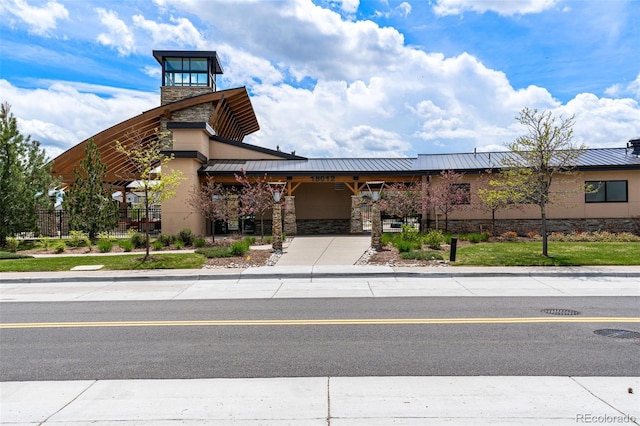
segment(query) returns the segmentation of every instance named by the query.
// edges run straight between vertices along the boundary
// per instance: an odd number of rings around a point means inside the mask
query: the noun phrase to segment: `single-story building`
[[[246,87],[218,90],[215,77],[224,72],[215,51],[153,51],[154,56],[162,68],[161,105],[92,136],[107,170],[106,182],[126,194],[128,185],[138,178],[123,154],[115,149],[115,140],[125,144],[130,135],[151,135],[157,128],[172,132],[173,144],[168,150],[174,157],[169,166],[182,171],[185,178],[176,196],[162,204],[162,233],[174,233],[183,228],[189,228],[196,234],[206,235],[212,229],[202,215],[192,211],[187,200],[191,191],[208,176],[213,176],[217,182],[236,185],[235,175],[243,171],[250,176],[268,176],[269,180],[286,182],[284,202],[284,231],[287,235],[326,233],[346,234],[364,232],[361,217],[362,193],[368,181],[401,182],[437,182],[442,170],[452,170],[463,175],[463,182],[467,184],[472,199],[486,170],[499,170],[507,152],[423,154],[413,158],[310,158],[244,143],[242,139],[260,129]],[[640,232],[640,139],[635,139],[617,148],[589,149],[578,159],[576,180],[592,184],[597,191],[589,193],[574,193],[560,204],[549,206],[548,215],[550,231],[597,230]],[[524,209],[503,209],[495,212],[499,230],[524,233],[538,228],[539,211],[532,206]],[[492,212],[473,207],[458,210],[449,215],[449,229],[460,232],[490,228]],[[73,170],[84,157],[85,140],[54,159],[52,173],[71,185],[75,178]],[[423,224],[438,218],[435,211],[423,211]]]

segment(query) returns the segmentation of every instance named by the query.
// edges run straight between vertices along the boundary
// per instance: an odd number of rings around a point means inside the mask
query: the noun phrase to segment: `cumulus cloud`
[[[11,2],[3,4],[1,8],[15,16],[27,24],[31,33],[42,36],[48,36],[52,30],[56,29],[59,20],[64,20],[69,18],[69,14],[66,8],[61,4],[54,0],[48,2],[42,6],[31,6],[24,0],[14,0]]]
[[[96,11],[102,24],[107,27],[108,32],[99,34],[97,38],[98,42],[105,46],[114,47],[120,55],[127,56],[135,51],[135,39],[134,35],[125,22],[119,18],[117,13],[113,11],[108,11],[102,8],[97,8]]]
[[[615,97],[630,96],[640,101],[640,75],[639,73],[635,80],[627,84],[617,83],[611,86],[605,90],[605,94],[609,96]]]
[[[135,26],[146,31],[151,35],[154,45],[159,46],[169,44],[185,47],[200,49],[204,48],[206,44],[203,37],[193,24],[187,18],[175,18],[171,15],[170,20],[173,24],[161,23],[146,19],[143,15],[134,15],[132,19]]]
[[[53,158],[83,140],[109,127],[157,106],[159,102],[158,95],[144,92],[91,85],[57,81],[35,90],[16,87],[4,79],[0,79],[0,90],[3,94],[3,98],[12,106],[12,111],[18,121],[21,132],[41,142],[49,157]]]
[[[472,11],[478,13],[484,13],[490,11],[503,16],[521,15],[535,13],[539,13],[552,7],[557,3],[557,0],[512,0],[506,1],[484,0],[437,0],[433,8],[435,13],[442,16],[449,15],[460,15],[467,11]]]

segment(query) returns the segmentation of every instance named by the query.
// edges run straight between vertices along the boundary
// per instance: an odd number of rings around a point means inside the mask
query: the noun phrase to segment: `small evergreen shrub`
[[[99,239],[97,243],[98,250],[102,253],[107,253],[111,251],[113,246],[113,241],[109,239]]]
[[[157,241],[160,241],[163,245],[163,246],[167,247],[174,243],[175,241],[175,236],[168,234],[160,234],[157,239]]]
[[[394,235],[391,233],[383,233],[381,237],[381,244],[382,246],[386,246],[392,242]]]
[[[397,248],[400,253],[404,253],[409,252],[415,248],[415,243],[406,241],[401,240],[403,239],[398,239],[393,241],[393,246]]]
[[[248,242],[246,240],[242,241],[234,242],[229,249],[231,254],[234,256],[244,256],[247,252],[249,250],[249,246]]]
[[[427,246],[431,249],[436,250],[441,250],[441,245],[444,239],[442,232],[438,230],[430,230],[424,237],[424,241]]]
[[[118,242],[118,245],[126,252],[130,252],[132,251],[134,246],[132,241],[130,240],[132,239],[125,239],[127,240],[122,240]]]
[[[193,244],[195,248],[201,248],[206,246],[206,242],[205,238],[201,237],[199,237],[195,239]]]
[[[177,237],[176,235],[176,239],[183,242],[185,247],[186,246],[192,246],[195,238],[195,236],[191,230],[187,228],[184,228],[179,231]]]
[[[43,249],[48,250],[52,245],[52,238],[47,236],[44,236],[40,235],[39,238]]]
[[[478,243],[486,241],[489,239],[489,235],[486,233],[472,233],[468,234],[465,234],[463,239],[475,244],[476,243]]]
[[[131,242],[134,248],[144,248],[146,245],[146,235],[142,233],[138,232],[135,232],[131,234],[130,239]]]
[[[184,248],[185,247],[185,243],[184,242],[180,240],[176,240],[175,243],[175,248],[178,250],[180,250]]]
[[[6,237],[6,241],[5,246],[9,252],[14,253],[16,252],[19,246],[19,241],[17,238],[13,237]]]
[[[158,251],[162,250],[162,249],[164,246],[165,245],[161,242],[163,241],[155,240],[152,244],[153,250]]]
[[[83,231],[77,230],[72,230],[69,234],[69,239],[68,237],[67,246],[76,248],[84,246],[91,247],[91,243],[87,235]]]
[[[244,241],[248,243],[249,246],[254,245],[255,245],[257,240],[256,237],[252,236],[246,236],[244,239]]]
[[[57,241],[54,245],[54,253],[59,254],[64,252],[66,248],[66,245],[64,241]]]

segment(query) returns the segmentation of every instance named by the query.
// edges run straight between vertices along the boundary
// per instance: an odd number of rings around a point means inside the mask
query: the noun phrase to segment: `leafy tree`
[[[431,185],[430,190],[430,201],[436,210],[436,214],[439,212],[445,215],[445,231],[448,231],[448,217],[452,212],[461,208],[470,201],[469,187],[461,183],[463,175],[452,170],[446,171],[442,170],[436,183]]]
[[[207,177],[206,181],[200,187],[196,187],[191,190],[189,199],[187,201],[190,207],[201,214],[207,219],[213,222],[218,220],[227,221],[238,215],[238,197],[234,187],[226,187],[220,183],[216,183],[214,177]],[[215,224],[212,231],[214,242],[215,240]]]
[[[74,168],[75,179],[74,183],[65,194],[63,206],[69,214],[70,229],[85,231],[90,240],[94,242],[100,232],[111,230],[117,226],[119,210],[111,195],[111,188],[104,186],[103,182],[106,175],[106,166],[101,162],[99,151],[93,140],[88,139],[85,149],[85,157],[80,163],[81,170]]]
[[[144,206],[146,222],[145,231],[145,244],[146,252],[143,261],[148,260],[150,256],[149,217],[149,210],[151,205],[158,204],[175,196],[176,190],[183,178],[180,170],[169,170],[169,164],[173,156],[166,156],[163,152],[165,146],[172,143],[169,132],[161,132],[156,129],[148,133],[134,132],[128,135],[125,142],[116,141],[116,150],[126,156],[126,160],[136,176],[144,195]]]
[[[237,181],[242,184],[239,200],[240,200],[240,211],[242,215],[260,215],[261,225],[261,239],[264,239],[264,215],[273,205],[273,196],[267,180],[266,174],[263,178],[255,177],[251,179],[247,176],[244,170],[241,170],[241,174],[235,176]]]
[[[425,205],[427,202],[426,193],[421,182],[414,182],[407,184],[401,182],[397,182],[386,187],[381,200],[381,209],[387,214],[403,218],[421,214]]]
[[[493,183],[494,190],[501,192],[500,197],[507,198],[519,204],[529,204],[539,206],[541,222],[541,233],[543,238],[542,255],[548,256],[547,221],[547,206],[557,201],[555,196],[560,194],[565,195],[571,192],[584,192],[584,186],[578,185],[573,189],[552,191],[552,183],[571,183],[567,177],[575,173],[577,161],[587,148],[585,144],[577,144],[572,141],[574,117],[556,119],[550,111],[537,112],[539,110],[524,108],[516,118],[518,122],[526,127],[527,133],[507,145],[512,154],[502,160],[503,169],[500,174],[500,179]]]
[[[30,136],[23,136],[18,129],[16,117],[10,112],[10,106],[7,102],[0,105],[0,245],[5,245],[7,237],[19,232],[30,231],[36,229],[38,220],[37,213],[37,208],[45,208],[51,205],[49,191],[53,189],[57,182],[51,175],[51,165],[38,141],[32,140]]]
[[[480,176],[477,181],[478,185],[478,189],[472,199],[472,204],[476,205],[481,210],[490,212],[492,216],[492,234],[496,236],[496,220],[495,215],[498,210],[508,209],[514,206],[518,206],[518,195],[504,188],[497,188],[499,184],[492,170],[487,170],[485,174]]]

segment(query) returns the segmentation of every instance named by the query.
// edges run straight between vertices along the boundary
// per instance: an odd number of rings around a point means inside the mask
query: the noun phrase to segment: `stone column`
[[[359,234],[363,233],[362,213],[361,208],[362,202],[361,197],[356,195],[351,195],[351,208],[350,231],[351,234]]]
[[[371,210],[372,214],[371,223],[371,247],[375,249],[376,251],[380,251],[382,246],[381,243],[382,231],[382,227],[380,210],[380,206],[378,202],[373,202]]]
[[[295,196],[285,196],[284,199],[284,232],[286,235],[293,236],[297,234],[296,214],[295,207]]]
[[[282,251],[283,244],[282,243],[282,220],[281,205],[279,202],[273,205],[272,230],[272,246],[273,250]]]

